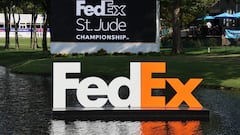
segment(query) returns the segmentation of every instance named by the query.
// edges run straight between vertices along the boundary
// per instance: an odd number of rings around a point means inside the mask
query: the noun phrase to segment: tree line
[[[183,46],[181,40],[181,29],[186,27],[198,17],[201,17],[209,13],[207,12],[212,5],[220,1],[218,0],[160,0],[161,6],[161,12],[160,10],[161,15],[160,15],[162,19],[164,19],[169,25],[169,27],[172,27],[173,31],[172,36],[173,44],[172,53],[175,54],[179,54],[183,52]]]
[[[31,34],[30,47],[34,49],[38,48],[37,35],[36,22],[38,14],[42,14],[43,16],[43,34],[42,45],[43,51],[48,51],[47,42],[47,32],[49,24],[50,10],[50,0],[0,0],[0,12],[4,12],[5,28],[5,34],[6,32],[5,39],[5,49],[9,49],[10,47],[10,39],[11,18],[12,16],[14,25],[15,33],[15,48],[18,49],[19,47],[19,43],[18,32],[19,24],[21,19],[20,14],[23,13],[31,13],[32,18],[31,19]]]

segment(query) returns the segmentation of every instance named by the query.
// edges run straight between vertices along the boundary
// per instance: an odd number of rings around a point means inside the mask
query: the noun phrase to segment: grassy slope
[[[12,68],[14,72],[22,72],[42,74],[47,74],[51,73],[51,62],[54,61],[81,61],[83,67],[82,69],[83,75],[89,76],[91,75],[95,75],[108,78],[109,77],[115,77],[123,75],[128,77],[129,73],[129,61],[162,61],[167,62],[167,74],[163,74],[162,76],[173,77],[179,77],[184,80],[186,80],[189,78],[204,78],[203,84],[215,86],[220,86],[240,88],[240,73],[239,75],[240,68],[240,64],[236,63],[236,60],[240,58],[240,55],[238,55],[230,58],[223,57],[225,58],[220,58],[205,56],[206,57],[192,56],[146,56],[92,56],[76,58],[58,58],[46,59],[30,60],[24,63],[19,65]]]
[[[179,77],[184,80],[195,77],[204,79],[203,84],[207,85],[240,88],[240,66],[239,62],[240,58],[240,47],[235,47],[211,48],[211,54],[207,54],[207,48],[199,49],[186,49],[186,55],[172,56],[162,55],[158,54],[155,56],[135,56],[88,56],[86,57],[81,55],[77,56],[58,57],[54,57],[40,51],[41,50],[33,51],[28,48],[26,40],[26,45],[21,45],[23,49],[17,50],[12,49],[8,50],[3,50],[0,46],[0,64],[5,66],[10,67],[13,72],[34,74],[38,74],[51,75],[51,69],[52,61],[81,61],[83,66],[82,71],[83,75],[89,76],[90,75],[95,75],[107,78],[112,77],[109,79],[122,75],[129,76],[129,61],[162,61],[167,62],[167,74],[163,74],[162,76],[175,77]]]

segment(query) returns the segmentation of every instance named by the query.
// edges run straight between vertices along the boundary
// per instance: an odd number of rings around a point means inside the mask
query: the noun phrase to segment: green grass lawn
[[[95,75],[106,78],[112,79],[115,77],[124,75],[125,76],[129,76],[129,63],[132,61],[158,61],[167,62],[167,74],[162,74],[162,77],[178,77],[184,80],[191,78],[204,78],[203,85],[220,86],[229,87],[240,88],[240,64],[236,61],[240,59],[240,55],[234,55],[230,57],[226,54],[225,57],[211,56],[190,56],[182,55],[180,56],[92,56],[82,57],[74,58],[76,57],[54,58],[45,58],[31,59],[20,64],[12,66],[12,71],[17,72],[24,73],[28,73],[45,74],[50,75],[51,71],[51,67],[52,61],[82,61],[82,70],[83,76],[90,76]]]
[[[28,50],[32,50],[32,48],[30,48],[30,38],[24,38],[20,37],[19,39],[20,49],[22,50],[26,50],[24,51]],[[15,47],[15,38],[10,38],[10,49],[14,49]],[[0,49],[2,50],[5,44],[5,40],[4,38],[0,38]],[[42,45],[42,38],[38,38],[38,45],[41,47]],[[50,38],[47,39],[48,45],[50,44]],[[40,48],[37,50],[41,50],[42,49]]]
[[[74,56],[70,55],[63,57],[56,57],[47,53],[42,52],[41,49],[33,50],[28,48],[29,42],[22,43],[19,50],[11,49],[7,50],[3,49],[3,45],[1,40],[0,45],[0,65],[6,66],[10,68],[12,72],[30,74],[52,75],[51,74],[52,61],[78,61],[82,62],[82,76],[89,76],[96,75],[108,79],[112,79],[118,76],[129,76],[129,65],[131,61],[156,61],[167,62],[167,74],[162,74],[161,77],[177,77],[183,80],[187,80],[190,78],[204,78],[202,85],[218,87],[230,87],[240,89],[240,63],[239,65],[240,57],[240,47],[221,47],[211,48],[211,52],[209,55],[207,52],[207,48],[190,48],[185,50],[185,54],[181,55],[169,55],[169,49],[162,49],[161,53],[138,55],[132,55],[128,56],[124,55],[116,56],[112,55],[102,56],[88,56],[80,55]]]

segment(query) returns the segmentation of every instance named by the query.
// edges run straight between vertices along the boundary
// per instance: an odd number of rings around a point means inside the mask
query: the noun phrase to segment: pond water
[[[10,73],[4,67],[0,67],[0,135],[56,135],[153,135],[157,134],[166,135],[240,135],[240,91],[228,91],[208,89],[200,89],[195,93],[200,101],[206,108],[210,109],[210,120],[206,122],[202,121],[158,121],[153,122],[149,121],[143,122],[139,121],[135,122],[125,121],[127,122],[115,121],[110,121],[106,122],[102,121],[73,121],[71,122],[51,119],[51,79],[46,77],[19,75]]]

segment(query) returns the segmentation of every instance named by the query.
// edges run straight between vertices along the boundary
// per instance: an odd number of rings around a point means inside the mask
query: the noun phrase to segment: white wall
[[[20,26],[26,26],[31,24],[31,16],[32,18],[31,14],[20,14]],[[30,37],[30,33],[31,35],[29,28],[25,27],[26,28],[22,29],[26,31],[22,31],[19,29],[20,30],[18,34],[20,38],[21,37],[26,37],[24,38]],[[36,23],[41,25],[42,27],[43,21],[43,17],[42,15],[38,15]],[[1,25],[5,25],[4,13],[0,13],[0,23]],[[1,38],[5,37],[5,35],[4,28],[0,28],[0,36]],[[12,28],[10,33],[10,37],[15,37],[15,33],[13,28]],[[42,37],[42,32],[37,32],[37,36],[40,37]],[[11,15],[11,25],[15,24],[13,22],[13,18]],[[15,14],[16,22],[18,19],[18,14]],[[48,32],[47,35],[47,37],[50,37],[50,32]]]
[[[30,38],[31,34],[30,32],[18,32],[18,35],[19,37]],[[0,38],[4,38],[5,36],[5,32],[1,32],[0,30]],[[42,37],[43,35],[43,33],[41,32],[37,32],[37,37]],[[15,37],[15,32],[10,32],[10,37]],[[50,38],[50,32],[47,32],[47,37]]]
[[[20,14],[20,23],[31,23],[31,16],[32,18],[31,14]],[[42,24],[43,22],[43,16],[42,15],[38,15],[36,23],[38,23]],[[2,13],[0,13],[0,24],[4,24],[5,20],[4,18],[4,14]],[[13,18],[11,15],[11,24],[15,24],[13,22]],[[15,19],[18,20],[18,14],[15,14]]]

